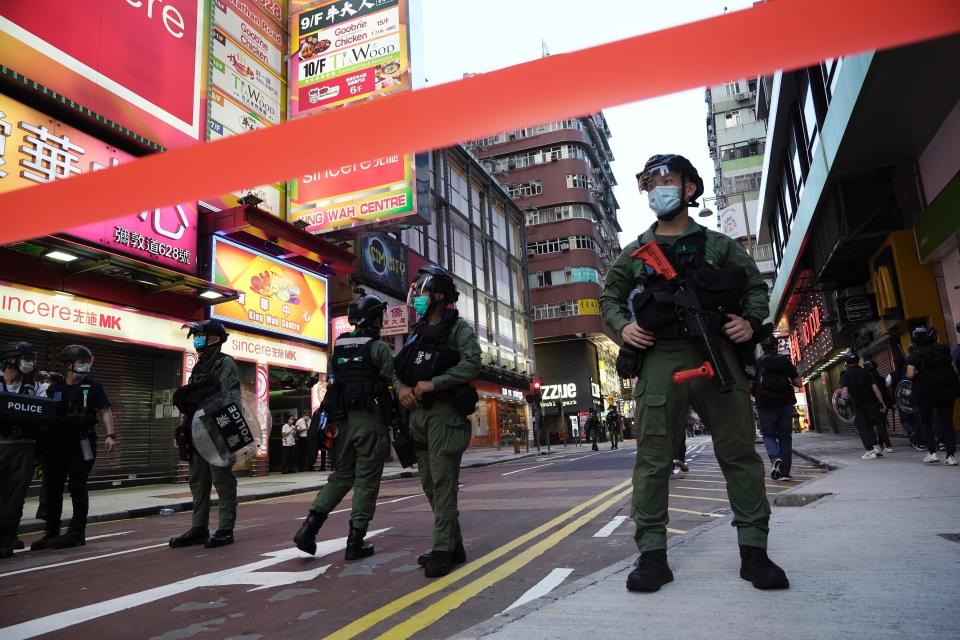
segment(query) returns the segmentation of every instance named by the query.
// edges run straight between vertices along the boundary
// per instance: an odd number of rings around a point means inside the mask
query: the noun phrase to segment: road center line
[[[401,597],[357,619],[327,636],[326,640],[349,640],[367,631],[378,624],[411,606],[459,581],[559,525],[597,503],[631,485],[632,481],[628,479],[572,508],[566,512],[474,561],[467,564],[448,575],[434,580],[428,585]],[[618,495],[610,504],[632,492],[632,488],[624,493]]]
[[[88,541],[112,537],[120,536],[129,534],[134,532],[132,531],[125,531],[121,532],[118,532],[93,536],[89,536],[85,537],[85,540]],[[20,554],[25,553],[30,551],[29,547],[25,547],[24,549],[19,549],[15,551],[15,554]]]
[[[505,612],[527,603],[548,594],[559,585],[573,572],[573,568],[558,568],[551,571],[545,578],[529,589],[523,595],[503,611]]]
[[[628,516],[619,515],[615,517],[596,533],[592,536],[595,538],[609,537],[622,523],[628,519]]]
[[[408,638],[421,631],[484,590],[508,577],[531,562],[539,558],[550,549],[614,505],[632,494],[632,488],[618,494],[570,522],[552,534],[521,552],[489,572],[447,595],[417,614],[395,625],[392,629],[378,637],[377,640],[396,640]]]
[[[529,467],[501,474],[501,476],[506,476],[529,470],[550,466],[557,463],[552,462],[548,463],[531,467]]]

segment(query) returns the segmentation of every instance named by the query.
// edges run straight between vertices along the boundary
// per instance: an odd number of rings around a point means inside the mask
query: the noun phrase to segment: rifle
[[[688,335],[697,338],[704,361],[700,366],[692,369],[675,372],[672,377],[674,384],[680,384],[696,378],[705,377],[712,379],[715,385],[724,393],[732,391],[735,385],[735,381],[720,347],[720,337],[712,326],[709,313],[702,307],[694,289],[686,279],[680,277],[656,242],[648,242],[633,252],[632,257],[643,260],[648,268],[676,286],[675,301],[678,316]]]
[[[416,462],[416,457],[415,448],[409,433],[409,413],[399,405],[398,401],[394,400],[392,403],[392,409],[390,419],[390,428],[392,436],[394,452],[395,450],[398,460],[403,468],[412,467]]]

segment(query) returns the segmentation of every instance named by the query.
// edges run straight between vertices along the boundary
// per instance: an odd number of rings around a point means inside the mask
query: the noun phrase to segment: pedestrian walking
[[[692,404],[713,436],[718,460],[725,476],[740,547],[741,564],[740,575],[759,589],[786,588],[790,585],[784,571],[770,560],[766,552],[770,511],[765,492],[763,463],[754,447],[754,426],[747,382],[734,345],[749,345],[769,314],[767,288],[754,262],[740,244],[723,234],[700,226],[689,217],[688,209],[703,192],[703,181],[689,160],[677,155],[660,155],[651,157],[637,177],[640,190],[646,193],[657,221],[621,253],[608,272],[600,303],[605,321],[629,346],[640,351],[643,359],[635,388],[637,453],[633,477],[633,515],[640,558],[626,580],[629,591],[656,591],[674,578],[666,558],[666,528],[668,521],[668,482],[675,453],[685,434],[687,412]],[[673,384],[672,373],[701,367],[704,360],[698,341],[689,335],[688,325],[681,322],[675,287],[634,252],[651,241],[658,246],[682,279],[700,283],[692,288],[710,319],[708,330],[713,331],[735,383],[729,393],[722,393],[710,379],[698,378],[682,384]],[[633,298],[632,309],[627,306],[629,293],[642,284],[645,289]]]
[[[309,415],[305,414],[295,421],[296,443],[296,461],[298,470],[301,472],[307,471],[312,469],[312,463],[307,460],[308,448]]]
[[[757,408],[761,435],[771,466],[770,477],[774,480],[791,481],[793,423],[796,400],[794,389],[802,386],[802,381],[789,356],[778,353],[778,338],[771,336],[762,343],[763,354],[757,359],[756,367],[757,373],[754,386],[754,395]]]
[[[461,460],[471,438],[471,424],[467,417],[475,411],[479,397],[471,383],[479,375],[481,364],[481,348],[471,323],[461,318],[453,306],[459,297],[453,278],[441,268],[431,264],[421,269],[410,289],[408,300],[420,318],[405,345],[396,358],[394,386],[402,406],[409,411],[409,431],[416,453],[421,482],[434,516],[432,550],[418,558],[429,579],[444,576],[466,559],[457,507],[458,480]]]
[[[850,399],[853,404],[855,412],[855,424],[866,452],[861,458],[866,459],[876,459],[883,456],[883,452],[877,441],[876,432],[876,425],[884,405],[882,394],[872,375],[860,366],[859,356],[851,350],[847,350],[842,356],[847,368],[841,373],[840,383],[844,396]]]
[[[884,453],[892,453],[893,449],[888,432],[888,420],[891,408],[895,405],[892,395],[889,391],[882,376],[879,374],[878,367],[875,361],[871,359],[865,359],[863,363],[863,367],[871,376],[881,393],[883,400],[883,407],[880,412],[880,415],[876,423],[876,429],[878,445],[883,449]]]
[[[921,427],[928,453],[923,459],[924,463],[933,464],[940,463],[934,427],[939,429],[939,437],[945,449],[944,465],[957,467],[956,452],[956,437],[953,421],[953,412],[956,399],[960,393],[960,380],[957,367],[952,360],[949,348],[937,342],[937,332],[933,327],[922,326],[913,329],[912,338],[918,349],[907,358],[906,378],[914,381],[914,392],[919,409]]]
[[[43,438],[44,458],[43,477],[47,504],[44,536],[31,545],[32,550],[81,546],[85,544],[85,533],[89,507],[88,478],[96,460],[97,450],[96,424],[103,424],[105,431],[105,451],[110,454],[116,447],[113,418],[109,400],[102,385],[89,377],[95,357],[87,347],[80,345],[69,345],[61,352],[60,361],[66,366],[65,381],[51,384],[47,389],[47,396],[59,402],[55,419],[49,425]],[[68,479],[73,511],[67,533],[60,535],[64,483]]]
[[[294,417],[288,414],[281,429],[281,474],[287,474],[294,473],[295,456],[297,439]]]
[[[588,436],[592,442],[592,451],[599,451],[598,442],[600,436],[601,424],[597,416],[597,411],[595,407],[590,407],[588,416],[586,420],[586,428]]]
[[[175,393],[175,401],[182,415],[179,443],[190,463],[189,481],[193,502],[191,528],[185,533],[170,539],[169,545],[172,549],[202,544],[209,549],[233,544],[237,505],[237,481],[231,467],[212,464],[193,449],[190,434],[194,415],[202,403],[221,396],[224,403],[229,396],[239,402],[240,382],[239,371],[235,360],[221,351],[228,335],[223,324],[216,319],[188,324],[188,336],[200,357],[192,372],[187,384]],[[209,535],[209,517],[211,490],[215,485],[218,496],[218,527],[213,536]]]
[[[364,540],[370,522],[373,518],[385,461],[390,452],[389,423],[393,408],[389,388],[394,376],[393,355],[390,347],[379,337],[387,304],[377,296],[362,294],[348,306],[348,320],[355,329],[340,336],[335,340],[332,366],[334,381],[328,388],[322,408],[337,428],[332,445],[337,452],[334,471],[313,501],[306,519],[294,538],[297,548],[313,555],[316,551],[316,535],[327,518],[349,491],[354,490],[345,555],[346,560],[357,560],[374,554],[374,546]]]
[[[608,411],[606,418],[608,432],[610,433],[611,449],[617,449],[621,438],[622,422],[622,418],[615,404]]]

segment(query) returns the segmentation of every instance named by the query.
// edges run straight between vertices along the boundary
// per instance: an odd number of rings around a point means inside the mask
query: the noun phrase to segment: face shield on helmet
[[[420,272],[416,280],[411,283],[406,302],[408,306],[413,306],[416,313],[421,316],[427,315],[432,302],[430,294],[434,291],[432,282],[435,277],[428,273]]]

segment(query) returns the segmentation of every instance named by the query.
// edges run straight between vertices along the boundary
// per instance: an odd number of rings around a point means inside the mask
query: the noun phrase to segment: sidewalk
[[[178,511],[191,511],[192,501],[189,485],[185,483],[165,483],[90,492],[89,522],[141,517],[157,515],[162,508],[172,508]],[[241,502],[314,491],[325,484],[330,471],[318,472],[305,472],[283,475],[274,472],[268,476],[238,477],[238,497]],[[504,447],[501,451],[494,448],[472,448],[467,450],[463,457],[461,468],[481,467],[539,455],[532,447],[529,453],[514,454],[512,447]],[[19,533],[43,530],[44,522],[31,517],[36,514],[38,498],[34,496],[26,500]],[[389,480],[418,475],[416,467],[403,469],[396,460],[385,463],[383,480]],[[63,521],[72,516],[72,505],[68,494],[64,496]],[[218,503],[214,497],[213,504]]]
[[[771,523],[770,556],[785,569],[792,583],[789,591],[762,592],[739,578],[739,559],[735,535],[727,517],[673,539],[668,553],[676,580],[654,594],[630,593],[624,587],[636,556],[559,589],[547,596],[489,620],[455,637],[529,640],[563,638],[616,638],[626,633],[635,638],[781,639],[956,638],[960,595],[960,469],[920,463],[922,456],[897,438],[894,453],[877,460],[860,460],[863,451],[857,438],[802,433],[793,439],[796,450],[837,469],[793,490],[792,494],[829,494],[803,507],[774,507]]]

